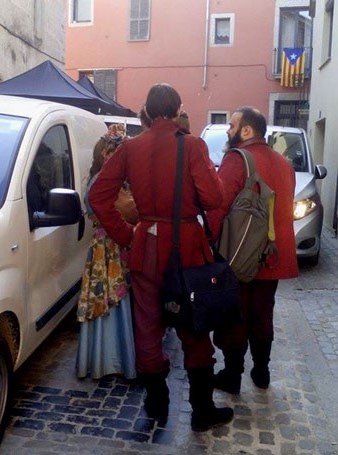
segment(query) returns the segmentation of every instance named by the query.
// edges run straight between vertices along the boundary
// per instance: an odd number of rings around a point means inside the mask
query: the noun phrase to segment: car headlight
[[[294,220],[298,220],[308,215],[316,208],[317,204],[317,203],[314,198],[308,198],[298,201],[294,202]]]

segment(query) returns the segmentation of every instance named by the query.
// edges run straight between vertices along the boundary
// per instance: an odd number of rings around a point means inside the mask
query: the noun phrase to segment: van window
[[[4,204],[16,158],[26,128],[29,122],[27,118],[5,115],[0,115],[0,208]]]
[[[274,131],[268,137],[268,143],[273,149],[277,151],[287,159],[293,167],[296,172],[308,172],[308,166],[306,150],[306,146],[303,135],[298,133]]]
[[[48,191],[54,188],[65,188],[74,189],[74,182],[70,152],[70,146],[66,127],[62,125],[57,125],[50,129],[43,138],[38,148],[30,173],[27,183],[27,200],[30,211],[30,217],[36,211],[47,211]]]
[[[135,124],[129,123],[125,121],[126,122],[121,122],[119,123],[123,123],[126,129],[126,135],[130,137],[133,137],[139,134],[143,131],[143,126],[142,128],[141,124]],[[110,126],[113,124],[117,124],[118,123],[114,122],[105,121],[105,122],[108,128]]]

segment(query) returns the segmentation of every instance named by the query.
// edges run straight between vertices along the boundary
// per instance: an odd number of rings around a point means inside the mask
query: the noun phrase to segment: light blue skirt
[[[108,314],[91,321],[80,323],[80,328],[76,367],[77,377],[82,378],[89,376],[95,379],[111,374],[123,375],[127,379],[133,379],[136,377],[135,364],[135,350],[130,301],[129,294],[126,298],[122,299],[119,305],[111,308]]]

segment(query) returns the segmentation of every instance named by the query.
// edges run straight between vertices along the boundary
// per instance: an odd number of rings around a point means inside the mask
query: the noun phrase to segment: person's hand
[[[262,261],[263,265],[264,265],[269,268],[273,268],[277,265],[279,258],[279,254],[277,246],[275,242],[273,241],[269,241],[264,251]]]

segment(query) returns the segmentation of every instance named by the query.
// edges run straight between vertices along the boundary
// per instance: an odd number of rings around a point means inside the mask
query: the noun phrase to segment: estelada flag
[[[304,81],[304,69],[305,63],[304,48],[284,48],[282,56],[281,84],[281,86],[289,87],[298,87],[303,85]]]

